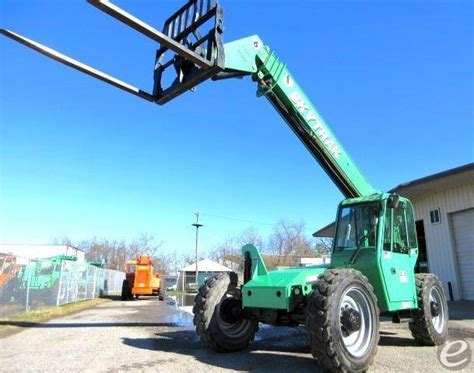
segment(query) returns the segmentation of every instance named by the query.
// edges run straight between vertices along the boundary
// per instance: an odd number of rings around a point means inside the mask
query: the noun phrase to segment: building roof
[[[334,236],[335,222],[332,222],[330,223],[324,227],[313,233],[312,236],[315,237],[321,238],[332,237]]]
[[[465,165],[424,177],[405,183],[399,185],[391,190],[389,191],[392,193],[396,193],[405,197],[413,199],[428,193],[451,188],[463,184],[474,183],[474,163],[470,163]]]
[[[198,271],[203,272],[231,272],[232,270],[220,264],[209,259],[203,259],[198,262]],[[196,270],[196,266],[195,262],[181,269],[181,272],[193,272]]]
[[[414,199],[429,193],[454,187],[463,184],[474,183],[474,163],[468,163],[468,164],[431,175],[401,184],[389,191],[391,193],[396,193],[402,196],[410,199]],[[313,233],[313,237],[334,237],[335,222],[333,222]]]

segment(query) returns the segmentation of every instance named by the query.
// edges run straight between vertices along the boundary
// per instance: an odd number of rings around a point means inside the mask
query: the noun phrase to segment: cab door
[[[383,239],[382,262],[382,270],[386,289],[390,303],[397,303],[401,302],[401,304],[391,304],[389,308],[393,310],[407,308],[412,308],[416,306],[414,267],[417,255],[417,246],[412,207],[410,203],[400,202],[396,208],[390,208],[386,207],[385,216],[385,223]],[[406,224],[409,220],[410,224]]]

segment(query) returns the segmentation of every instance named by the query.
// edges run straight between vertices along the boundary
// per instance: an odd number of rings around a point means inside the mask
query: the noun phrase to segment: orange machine
[[[0,303],[8,303],[17,289],[19,285],[19,279],[17,276],[17,274],[19,267],[16,262],[16,256],[5,256],[1,255],[0,258]]]
[[[8,256],[0,257],[0,290],[6,283],[7,285],[8,281],[16,276],[17,267],[16,264],[16,257],[6,255]]]
[[[160,300],[164,300],[163,288],[162,290],[160,276],[158,273],[154,273],[152,258],[149,256],[140,256],[135,260],[127,261],[126,278],[123,282],[121,299],[123,300],[132,299],[133,297],[137,298],[141,295],[158,296]]]

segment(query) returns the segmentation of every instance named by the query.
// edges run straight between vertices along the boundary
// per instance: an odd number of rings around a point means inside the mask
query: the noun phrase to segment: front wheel
[[[447,300],[440,280],[434,274],[415,274],[416,283],[416,287],[418,303],[418,308],[412,311],[413,320],[409,325],[412,335],[419,344],[431,346],[440,345],[446,341],[448,336],[448,311]]]
[[[307,322],[307,328],[311,337],[311,351],[318,364],[325,370],[333,372],[361,372],[367,370],[372,363],[376,353],[379,337],[379,311],[377,305],[377,300],[372,287],[365,276],[361,272],[351,269],[330,269],[320,275],[308,303]]]
[[[237,284],[237,273],[229,272],[231,273],[222,273],[214,277],[209,278],[200,288],[198,293],[195,298],[195,304],[193,308],[194,318],[194,322],[197,334],[200,335],[206,346],[218,352],[223,352],[238,351],[246,348],[251,340],[253,340],[258,327],[258,321],[252,318],[247,318],[243,316],[241,291]]]

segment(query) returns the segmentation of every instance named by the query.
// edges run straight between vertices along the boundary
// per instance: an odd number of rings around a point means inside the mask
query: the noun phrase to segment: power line
[[[201,213],[201,215],[220,218],[228,220],[244,222],[252,224],[264,225],[273,227],[276,224],[273,224],[262,222],[255,221],[238,218],[215,214],[205,213]]]

